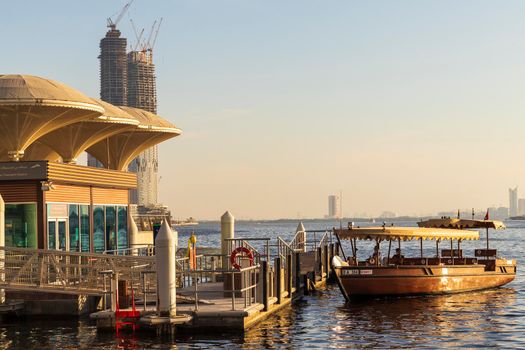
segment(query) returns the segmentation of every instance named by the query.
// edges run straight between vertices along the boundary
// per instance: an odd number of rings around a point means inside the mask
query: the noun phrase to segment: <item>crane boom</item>
[[[151,52],[152,51],[155,45],[159,31],[159,30],[162,23],[163,19],[161,16],[161,18],[158,25],[154,35],[153,41],[150,47]]]
[[[135,46],[133,47],[132,48],[133,51],[136,51],[141,43],[141,40],[144,32],[144,28],[143,27],[139,35],[139,33],[138,33],[134,23],[132,19],[130,18],[131,25],[133,29],[136,39],[137,40]]]
[[[116,26],[120,21],[123,17],[126,12],[134,1],[135,0],[131,0],[124,6],[114,21],[111,17],[107,18],[107,27],[111,28],[113,31],[116,27]]]
[[[149,50],[150,48],[150,44],[152,36],[154,32],[157,21],[158,20],[155,20],[151,28],[151,30],[147,40],[144,47],[145,50]]]

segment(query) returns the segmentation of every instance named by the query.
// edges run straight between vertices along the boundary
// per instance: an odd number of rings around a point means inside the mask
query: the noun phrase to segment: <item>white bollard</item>
[[[0,247],[5,247],[5,202],[0,194]],[[4,261],[5,257],[5,251],[0,249],[0,283],[5,281]],[[5,303],[5,290],[0,288],[0,304]]]
[[[155,242],[155,248],[157,275],[157,284],[158,288],[157,292],[158,296],[158,312],[159,316],[164,316],[171,317],[176,316],[176,238],[166,220],[164,220],[158,233]]]
[[[297,238],[298,239],[298,243],[302,243],[300,244],[302,245],[297,248],[304,250],[302,251],[305,252],[307,251],[306,244],[306,231],[302,221],[298,224],[298,226],[296,230],[296,234],[299,233],[300,233]]]
[[[129,244],[129,248],[131,248],[132,255],[139,255],[138,252],[138,228],[131,214],[129,216],[129,224],[130,232],[129,236],[130,240]]]
[[[222,268],[226,268],[228,266],[224,262],[228,261],[227,256],[229,252],[228,249],[231,242],[225,240],[228,239],[234,238],[234,226],[235,220],[233,215],[227,210],[221,217],[221,252],[223,260],[223,264]]]

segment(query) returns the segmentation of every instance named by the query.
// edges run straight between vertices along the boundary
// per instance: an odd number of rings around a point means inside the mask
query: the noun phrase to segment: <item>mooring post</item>
[[[320,270],[319,271],[319,276],[322,280],[323,270],[323,265],[322,252],[322,248],[320,247],[318,247],[316,253],[316,260],[317,264],[316,269]]]
[[[296,293],[300,293],[301,291],[301,278],[300,259],[301,259],[300,254],[302,253],[298,252],[295,252],[295,283]]]
[[[262,266],[262,278],[263,286],[262,284],[263,302],[264,307],[263,311],[268,311],[269,309],[269,269],[268,260],[267,262],[266,260],[261,262]]]
[[[116,313],[118,301],[118,273],[114,271],[111,275],[110,285],[111,291],[111,311]]]
[[[165,218],[155,240],[157,276],[158,296],[158,315],[161,316],[171,317],[176,315],[176,238]]]
[[[221,246],[222,264],[222,268],[229,268],[229,261],[228,259],[229,249],[231,242],[226,239],[234,239],[234,226],[235,220],[233,215],[227,210],[221,217]]]
[[[129,247],[132,248],[131,251],[132,255],[137,256],[135,255],[139,255],[137,245],[138,247],[138,228],[135,221],[134,221],[133,217],[130,212],[128,216],[130,231],[129,235],[130,239],[130,243]]]
[[[329,248],[327,244],[326,243],[323,247],[324,253],[324,262],[326,274],[326,277],[324,278],[328,279],[330,272],[330,263]]]
[[[293,270],[292,265],[293,267],[292,259],[292,255],[288,254],[286,258],[286,289],[288,293],[288,297],[292,299],[293,274]]]
[[[307,251],[306,238],[306,231],[302,221],[298,224],[296,231],[296,232],[298,240],[297,240],[299,244],[297,245],[300,245],[295,248],[302,249],[303,253]]]
[[[5,258],[5,250],[3,250],[5,248],[5,202],[0,194],[0,246],[2,249],[0,252],[0,282],[4,283],[5,279],[5,266],[4,262]],[[0,288],[0,304],[5,303],[5,290]]]
[[[282,265],[282,261],[280,257],[276,257],[274,261],[274,265],[276,270],[275,277],[275,283],[277,294],[277,303],[280,304],[282,303],[283,295],[283,283],[282,285],[283,280]]]

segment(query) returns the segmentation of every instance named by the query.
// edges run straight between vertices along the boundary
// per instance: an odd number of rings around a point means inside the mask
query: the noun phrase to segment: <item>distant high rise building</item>
[[[157,113],[157,103],[156,86],[155,67],[153,63],[151,50],[144,50],[142,51],[131,51],[128,55],[127,67],[128,73],[128,85],[127,89],[128,99],[128,106],[142,109],[153,113]],[[139,155],[130,165],[129,170],[136,172],[138,181],[136,193],[132,191],[131,195],[132,199],[136,199],[136,204],[144,206],[152,206],[157,204],[158,198],[158,192],[157,188],[158,180],[158,150],[156,145]]]
[[[525,215],[525,198],[521,198],[519,199],[518,200],[518,215]]]
[[[107,31],[106,35],[100,42],[100,74],[100,96],[102,100],[117,106],[127,106],[127,57],[126,52],[127,42],[126,38],[121,37],[121,32],[113,26]],[[88,166],[103,167],[102,163],[92,156],[88,154]]]
[[[341,217],[340,196],[338,195],[329,195],[328,198],[328,217],[331,218],[339,218]]]
[[[509,218],[509,208],[505,207],[498,207],[496,215],[496,218],[501,219],[505,219]]]
[[[519,215],[518,214],[518,187],[517,187],[513,189],[509,188],[509,214],[511,217]]]

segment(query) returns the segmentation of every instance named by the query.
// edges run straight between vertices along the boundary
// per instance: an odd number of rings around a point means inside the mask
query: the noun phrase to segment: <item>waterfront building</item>
[[[127,171],[129,163],[146,149],[181,133],[176,126],[152,113],[129,107],[120,108],[96,99],[92,99],[61,83],[37,77],[17,75],[2,75],[0,79],[0,121],[8,127],[0,129],[0,193],[6,203],[5,227],[6,231],[6,246],[87,252],[100,252],[129,247],[129,222],[128,217],[130,210],[129,190],[137,187],[136,175]],[[76,156],[85,151],[92,153],[102,164],[105,169],[75,165]]]
[[[505,219],[509,218],[509,208],[505,207],[498,207],[496,213],[496,218],[501,219]]]
[[[511,217],[519,215],[518,214],[518,187],[513,188],[515,189],[509,188],[509,214]]]
[[[329,195],[328,198],[328,218],[339,218],[341,217],[340,196],[338,195]]]
[[[521,215],[525,215],[525,198],[521,198],[519,199],[518,200],[518,215],[523,216]]]

